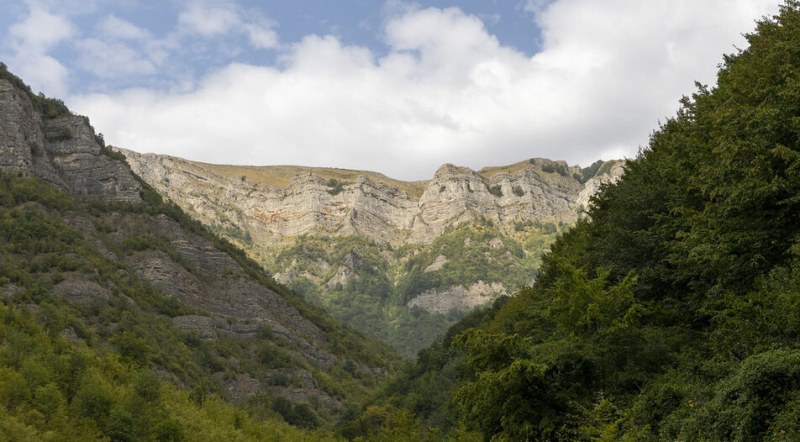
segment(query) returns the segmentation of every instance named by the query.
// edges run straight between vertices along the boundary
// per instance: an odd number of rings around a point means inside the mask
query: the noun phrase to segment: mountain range
[[[800,12],[800,2],[789,1],[747,35],[748,47],[724,58],[714,88],[698,84],[634,159],[580,169],[540,159],[480,172],[444,165],[430,181],[408,184],[367,172],[283,167],[265,169],[207,165],[109,148],[84,117],[73,115],[61,101],[35,94],[0,63],[0,440],[117,441],[251,440],[558,441],[673,440],[800,441]],[[375,335],[389,323],[398,332],[380,338],[408,354],[426,339],[401,340],[402,330],[440,331],[443,318],[455,322],[411,360],[336,320],[335,316]],[[488,286],[487,306],[477,307],[454,288]],[[581,211],[581,193],[594,195]],[[543,218],[526,219],[540,209]]]
[[[445,163],[430,180],[410,182],[395,180],[375,172],[292,166],[239,166],[206,164],[173,157],[115,149],[125,155],[133,171],[157,191],[219,235],[232,242],[273,274],[276,279],[332,313],[335,317],[372,338],[383,340],[411,358],[466,313],[533,283],[541,257],[559,232],[574,224],[588,206],[591,196],[605,183],[614,181],[622,174],[622,161],[599,161],[584,169],[563,162],[537,158],[502,167],[488,167],[477,171]]]
[[[149,383],[164,390],[176,385],[195,394],[195,401],[182,404],[185,410],[203,411],[201,398],[213,396],[249,409],[252,413],[312,428],[339,419],[400,364],[400,358],[386,347],[364,338],[279,284],[234,246],[218,237],[166,201],[131,171],[123,156],[108,149],[84,116],[73,115],[61,101],[34,95],[22,81],[0,65],[0,176],[3,180],[0,217],[0,293],[6,320],[40,323],[28,331],[5,330],[2,348],[3,373],[0,391],[16,388],[22,398],[36,399],[36,388],[51,385],[56,396],[47,413],[62,413],[62,423],[88,417],[81,430],[108,434],[136,412],[135,403],[127,400],[124,391],[129,372],[145,371],[156,375]],[[45,373],[37,381],[9,378],[28,364],[40,364]],[[79,354],[83,362],[69,374],[57,365],[58,357]],[[134,439],[151,437],[150,429],[126,428]],[[38,354],[30,340],[41,339],[48,355]],[[35,405],[11,409],[10,416],[38,409]],[[186,426],[177,410],[163,416]],[[104,358],[122,365],[113,369],[96,362]],[[90,404],[74,405],[85,391]]]

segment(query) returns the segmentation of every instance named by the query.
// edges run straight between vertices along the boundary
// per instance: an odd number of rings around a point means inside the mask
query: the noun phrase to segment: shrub
[[[336,195],[340,193],[343,189],[343,184],[337,180],[335,179],[330,179],[327,183],[327,187],[329,187],[328,193],[332,195]]]

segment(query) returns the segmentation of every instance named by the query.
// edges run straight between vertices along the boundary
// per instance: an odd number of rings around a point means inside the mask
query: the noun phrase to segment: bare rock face
[[[117,149],[126,156],[132,169],[155,189],[221,235],[244,249],[253,259],[274,270],[277,281],[294,287],[337,312],[365,307],[357,303],[375,302],[367,310],[380,313],[385,297],[412,314],[418,309],[452,318],[511,293],[536,277],[532,267],[554,233],[578,220],[602,184],[617,179],[623,172],[623,161],[604,162],[584,169],[563,162],[537,158],[502,167],[485,168],[477,171],[451,164],[442,165],[429,181],[401,182],[373,172],[289,166],[246,167],[204,164],[173,157]],[[451,239],[456,230],[472,225],[492,226],[492,235],[502,235],[511,241],[507,245],[498,237],[479,236],[474,239],[485,242],[487,251],[473,245],[470,237],[463,238],[463,247],[452,245],[454,253],[472,253],[470,264],[437,251],[428,261],[427,254]],[[413,329],[395,333],[391,315],[378,315],[360,323],[344,312],[339,318],[375,338],[386,339],[385,330],[404,337],[386,341],[406,345],[403,339],[416,333]],[[413,267],[422,259],[427,260],[417,276]],[[380,327],[369,328],[365,325],[386,320]],[[402,347],[406,354],[416,354],[416,348]],[[341,301],[351,295],[357,302]],[[502,262],[508,267],[501,270],[495,269]],[[528,259],[514,268],[512,263]]]
[[[35,110],[28,96],[6,80],[0,79],[0,170],[18,175],[39,177],[81,198],[99,199],[130,202],[139,201],[141,187],[124,163],[103,154],[103,148],[87,118],[74,115],[66,115],[44,120]]]
[[[500,224],[507,224],[523,220],[570,224],[577,219],[575,199],[582,187],[574,177],[542,172],[536,161],[547,160],[534,160],[519,168],[490,174],[478,172],[448,164],[440,167],[418,202],[417,209],[409,237],[410,242],[427,243],[439,236],[446,228],[466,222],[483,219]]]
[[[30,174],[33,163],[33,152],[41,153],[44,143],[44,138],[41,119],[33,107],[27,96],[5,80],[0,80],[0,169],[11,173],[24,174]]]
[[[109,290],[92,281],[87,281],[80,278],[73,278],[68,275],[65,280],[55,285],[52,290],[55,295],[64,297],[74,302],[82,304],[88,304],[97,300],[107,300],[111,297]]]
[[[453,312],[465,313],[470,311],[476,307],[489,303],[501,296],[507,295],[505,287],[501,284],[497,283],[487,283],[483,281],[480,281],[467,287],[459,285],[442,289],[429,290],[409,301],[407,306],[410,308],[417,307],[433,313],[446,314]]]
[[[285,183],[270,183],[269,176],[276,171],[273,167],[256,168],[264,180],[254,181],[233,173],[220,173],[219,167],[156,154],[145,154],[119,149],[127,158],[133,170],[149,184],[208,225],[230,234],[235,241],[237,233],[262,247],[279,245],[303,235],[339,236],[352,235],[396,246],[411,243],[430,243],[449,227],[476,220],[486,220],[506,226],[518,221],[532,220],[543,223],[570,224],[577,220],[582,207],[603,181],[615,179],[622,173],[622,162],[608,173],[591,179],[584,186],[564,163],[559,163],[561,173],[544,171],[555,161],[536,159],[501,168],[483,169],[479,172],[449,164],[441,166],[430,181],[397,184],[376,174],[348,171],[355,177],[349,182],[334,182],[318,170],[301,168]]]
[[[591,197],[597,193],[601,188],[605,184],[616,182],[622,175],[624,171],[624,163],[620,162],[612,164],[607,174],[600,174],[591,178],[586,182],[584,187],[579,194],[576,203],[578,209],[582,212],[589,208]]]
[[[126,260],[141,278],[166,295],[177,298],[186,304],[212,314],[216,331],[243,335],[254,334],[258,326],[283,327],[299,346],[325,340],[324,333],[313,323],[303,316],[281,296],[249,277],[231,256],[218,250],[208,240],[186,231],[175,221],[162,214],[150,220],[146,215],[126,215],[125,219],[118,219],[118,224],[135,226],[129,234],[150,235],[165,239],[176,252],[177,257],[170,256],[162,251],[149,250],[132,254]],[[186,328],[194,324],[201,328],[202,334],[209,334],[204,325],[207,321],[195,318],[178,321]]]

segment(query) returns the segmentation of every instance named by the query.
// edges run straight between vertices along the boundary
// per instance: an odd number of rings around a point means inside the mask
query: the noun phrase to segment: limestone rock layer
[[[121,149],[132,169],[148,183],[206,224],[224,231],[235,232],[264,247],[274,246],[303,235],[339,236],[352,235],[397,246],[409,243],[429,243],[450,227],[482,219],[502,226],[524,221],[569,225],[576,221],[602,183],[619,177],[622,172],[623,162],[607,162],[598,174],[581,183],[580,168],[544,159],[533,159],[504,167],[486,168],[479,171],[447,164],[440,167],[430,181],[400,182],[376,173],[335,169],[278,166],[246,167],[212,165],[156,154],[143,154]]]

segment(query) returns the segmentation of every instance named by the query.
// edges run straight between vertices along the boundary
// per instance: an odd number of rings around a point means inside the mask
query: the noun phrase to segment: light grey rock
[[[487,283],[483,281],[479,281],[467,287],[460,285],[444,288],[428,290],[409,301],[407,305],[410,308],[417,307],[432,313],[447,314],[453,312],[468,312],[476,307],[493,301],[499,297],[507,294],[505,287],[499,283]]]
[[[92,127],[86,117],[71,115],[44,120],[35,110],[28,96],[6,80],[0,79],[0,170],[10,173],[25,176],[37,176],[81,198],[99,199],[129,202],[140,201],[140,185],[124,162],[104,155]]]
[[[82,275],[75,275],[67,274],[66,279],[55,285],[52,289],[53,294],[66,298],[71,301],[81,304],[88,304],[94,301],[101,300],[105,301],[111,299],[111,293],[107,288],[103,287],[92,281],[83,279]]]
[[[420,189],[419,197],[414,197],[405,191],[378,181],[374,176],[359,175],[350,183],[344,183],[340,192],[331,195],[327,180],[311,171],[299,172],[282,187],[221,175],[210,166],[172,157],[117,149],[125,154],[133,170],[161,193],[208,225],[223,232],[240,232],[247,235],[257,247],[268,247],[286,243],[297,237],[309,234],[326,236],[353,235],[396,246],[412,243],[430,243],[448,228],[467,222],[481,219],[504,225],[530,220],[542,223],[571,224],[579,218],[579,209],[599,187],[600,183],[615,179],[622,171],[621,165],[606,176],[590,179],[585,187],[573,175],[543,172],[543,166],[556,163],[571,173],[579,170],[568,169],[564,162],[536,159],[504,168],[483,169],[479,172],[449,164],[441,166],[430,181],[405,184]],[[270,168],[265,166],[262,173],[269,174]]]

